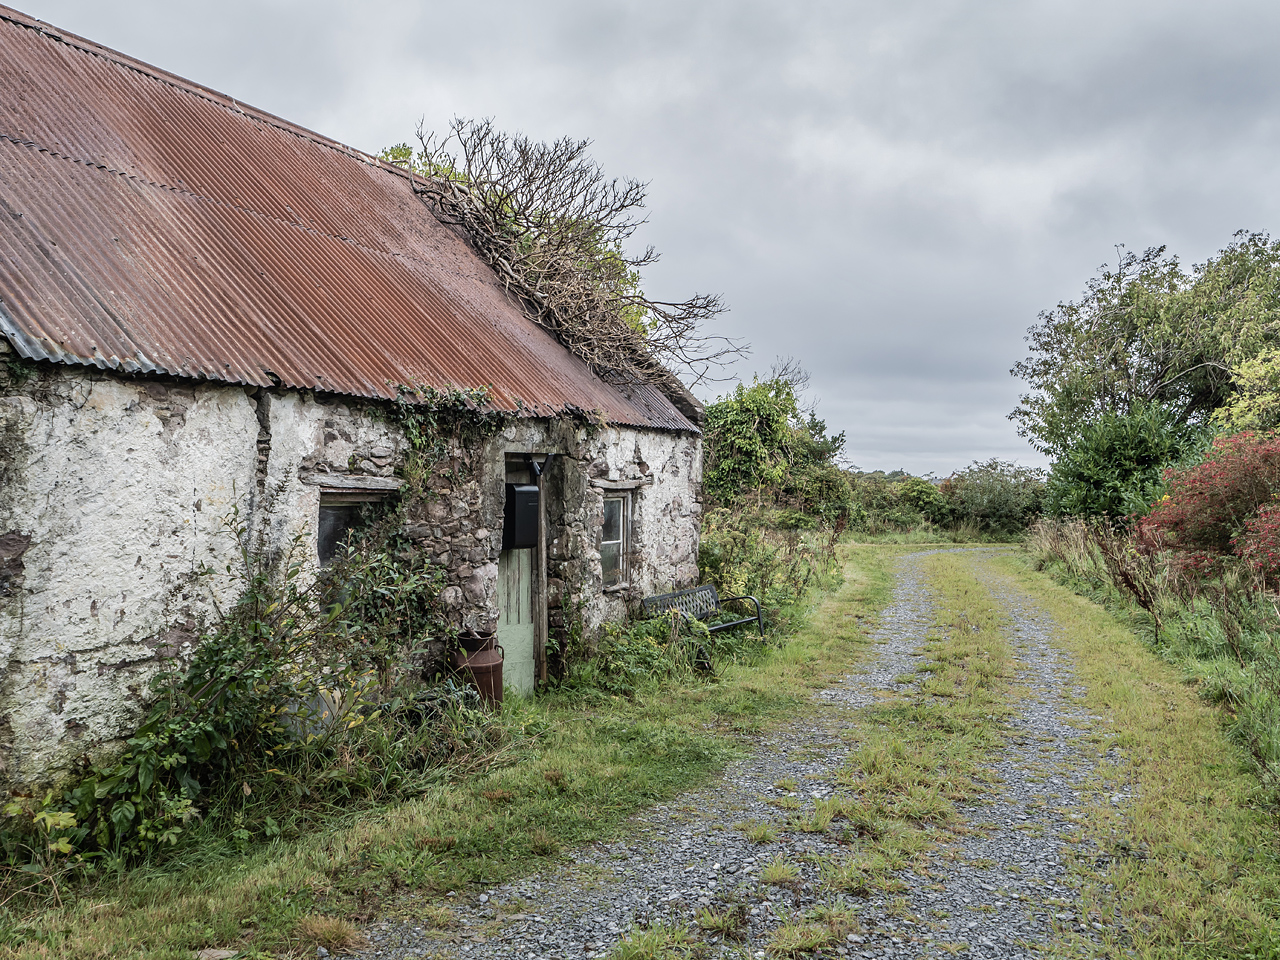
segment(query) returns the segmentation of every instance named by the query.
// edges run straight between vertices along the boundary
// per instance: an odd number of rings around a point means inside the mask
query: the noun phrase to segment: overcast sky
[[[823,2],[541,0],[359,3],[348,0],[116,0],[24,0],[21,10],[370,152],[411,137],[419,118],[440,128],[453,116],[493,117],[499,127],[548,140],[565,134],[593,139],[593,154],[610,174],[650,180],[650,222],[642,234],[664,257],[646,276],[649,294],[666,299],[721,292],[732,309],[713,330],[750,341],[754,354],[732,372],[747,378],[789,354],[811,371],[820,414],[848,436],[847,455],[861,468],[943,473],[992,456],[1041,465],[1006,418],[1021,388],[1007,371],[1024,353],[1023,335],[1040,310],[1075,295],[1119,242],[1135,249],[1162,243],[1191,263],[1223,247],[1236,229],[1270,230],[1280,221],[1277,183],[1280,5],[1273,2],[906,0]]]

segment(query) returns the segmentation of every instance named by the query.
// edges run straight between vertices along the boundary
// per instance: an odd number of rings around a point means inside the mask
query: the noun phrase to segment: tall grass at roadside
[[[665,681],[689,683],[699,680],[712,680],[726,664],[749,664],[758,661],[766,652],[770,642],[763,639],[752,624],[740,629],[711,632],[710,625],[739,618],[726,612],[706,622],[689,619],[675,612],[643,620],[606,624],[599,640],[589,647],[585,646],[569,659],[568,675],[557,684],[561,695],[577,694],[587,698],[616,695],[630,696],[644,685]],[[803,612],[790,612],[791,617],[801,616]]]
[[[1110,528],[1073,521],[1043,521],[1033,526],[1026,546],[1038,566],[1062,582],[1121,615],[1161,659],[1180,668],[1205,699],[1222,707],[1221,717],[1233,742],[1247,750],[1257,775],[1270,789],[1273,802],[1280,803],[1280,602],[1255,575],[1238,563],[1223,562],[1212,575],[1190,570],[1174,555],[1138,550],[1126,535]]]
[[[1280,956],[1280,836],[1276,815],[1245,751],[1222,736],[1222,714],[1185,685],[1189,663],[1182,652],[1197,642],[1193,625],[1165,615],[1161,644],[1153,649],[1153,623],[1114,600],[1109,612],[1032,571],[1033,562],[1024,557],[1007,556],[996,561],[1060,626],[1055,639],[1073,655],[1076,675],[1086,688],[1085,705],[1102,720],[1093,737],[1100,760],[1092,775],[1102,799],[1089,805],[1086,836],[1104,845],[1103,857],[1092,851],[1075,863],[1094,913],[1122,921],[1108,947],[1145,960],[1188,957],[1274,958]],[[1060,576],[1074,564],[1072,586],[1098,589],[1104,561],[1078,549],[1083,535],[1079,529],[1041,530],[1037,536],[1061,538],[1046,545],[1062,552]],[[1122,804],[1108,800],[1118,789],[1128,795]],[[1135,623],[1144,629],[1145,643],[1130,629]]]

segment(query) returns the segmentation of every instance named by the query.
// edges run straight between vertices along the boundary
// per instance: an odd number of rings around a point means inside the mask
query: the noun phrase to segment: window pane
[[[345,550],[346,535],[359,524],[359,504],[348,504],[330,505],[322,504],[319,509],[318,554],[321,566],[329,565],[340,549]]]
[[[601,551],[601,558],[604,587],[612,586],[621,582],[621,544],[616,542],[602,544]]]
[[[622,510],[623,500],[619,498],[609,498],[604,500],[604,520],[602,538],[602,542],[621,542],[623,538],[622,533]]]

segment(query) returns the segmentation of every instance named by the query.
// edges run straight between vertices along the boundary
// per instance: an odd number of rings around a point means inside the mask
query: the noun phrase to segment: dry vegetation
[[[646,184],[638,180],[609,178],[587,152],[591,141],[562,138],[550,144],[496,130],[490,121],[455,119],[446,134],[420,130],[417,152],[404,144],[384,152],[383,157],[416,173],[415,189],[441,221],[459,229],[534,319],[597,372],[624,382],[637,380],[675,385],[666,367],[693,372],[696,381],[742,350],[727,338],[707,336],[701,326],[726,309],[718,296],[699,294],[679,302],[652,299],[642,289],[640,271],[659,259],[652,246],[634,254],[625,247],[643,221]]]

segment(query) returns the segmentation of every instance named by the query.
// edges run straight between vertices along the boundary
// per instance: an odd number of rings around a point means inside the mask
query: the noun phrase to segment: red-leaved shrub
[[[1202,462],[1184,470],[1166,472],[1166,494],[1134,527],[1140,543],[1150,549],[1170,548],[1194,554],[1229,554],[1233,552],[1234,541],[1244,533],[1247,523],[1280,492],[1280,435],[1248,432],[1215,439]]]
[[[1273,583],[1280,579],[1280,503],[1270,503],[1262,507],[1257,515],[1246,522],[1244,532],[1233,540],[1235,550],[1248,566],[1266,580]]]

